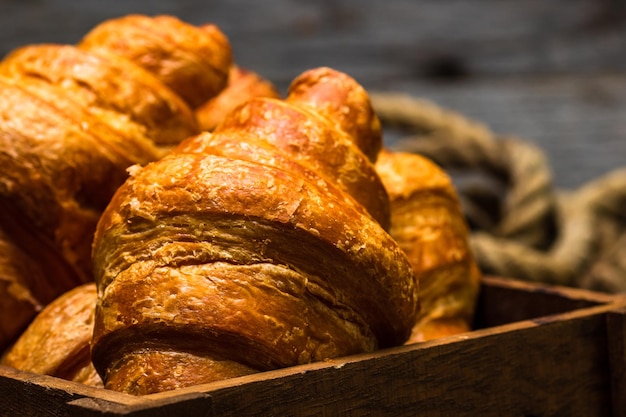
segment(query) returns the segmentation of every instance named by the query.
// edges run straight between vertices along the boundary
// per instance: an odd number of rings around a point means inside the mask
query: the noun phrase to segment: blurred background
[[[0,0],[0,56],[24,44],[47,42],[75,43],[90,29],[103,20],[130,13],[170,14],[194,24],[216,23],[230,39],[237,64],[255,71],[272,81],[284,91],[295,76],[309,68],[326,65],[348,73],[371,91],[400,92],[428,100],[483,123],[498,134],[511,134],[537,144],[547,155],[557,187],[574,188],[599,175],[626,164],[626,0],[447,0],[360,0],[273,0],[193,1],[135,0],[115,1],[81,0]],[[389,134],[385,140],[392,143],[394,136]]]

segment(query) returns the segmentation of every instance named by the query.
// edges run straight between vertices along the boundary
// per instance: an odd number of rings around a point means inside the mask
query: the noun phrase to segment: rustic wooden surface
[[[516,135],[539,145],[548,155],[557,187],[573,188],[626,163],[626,0],[502,0],[437,1],[433,0],[337,1],[244,0],[211,2],[198,0],[158,1],[132,0],[109,2],[94,0],[0,0],[0,56],[22,44],[42,42],[74,43],[89,29],[104,19],[129,13],[172,14],[192,23],[215,22],[229,36],[238,62],[257,71],[273,81],[283,90],[300,71],[317,66],[328,65],[351,74],[372,91],[402,91],[452,109],[485,123],[498,133]],[[391,131],[386,140],[392,145],[396,133]]]
[[[611,371],[612,402],[613,416],[622,415],[626,415],[626,398],[623,394],[626,389],[626,363],[624,359],[626,355],[626,311],[622,310],[611,313],[607,316],[607,325],[609,364]],[[617,410],[622,410],[620,414]]]
[[[247,376],[143,397],[136,397],[44,376],[24,373],[0,366],[0,416],[50,416],[55,417],[140,416],[309,416],[332,415],[371,416],[566,416],[626,416],[621,394],[613,398],[612,394],[625,386],[623,343],[625,302],[622,298],[573,289],[553,287],[489,277],[483,281],[481,320],[487,327],[465,334],[419,344]]]

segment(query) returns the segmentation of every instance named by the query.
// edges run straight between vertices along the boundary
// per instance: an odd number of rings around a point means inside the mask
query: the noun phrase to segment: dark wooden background
[[[513,134],[539,145],[546,153],[553,170],[556,186],[574,188],[609,171],[626,165],[626,0],[383,0],[320,0],[234,0],[230,1],[98,0],[0,0],[0,56],[23,44],[43,42],[74,43],[93,26],[105,19],[129,13],[172,14],[191,23],[217,23],[231,40],[237,62],[258,72],[284,89],[295,76],[308,68],[327,65],[349,73],[371,91],[397,91],[428,99],[486,124],[499,134]]]

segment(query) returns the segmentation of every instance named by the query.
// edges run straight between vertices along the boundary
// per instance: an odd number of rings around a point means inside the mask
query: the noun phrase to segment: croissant
[[[127,168],[135,164],[144,164],[157,159],[183,139],[200,132],[191,105],[209,100],[225,86],[232,59],[227,40],[218,30],[200,29],[168,16],[151,17],[132,15],[105,22],[94,29],[76,46],[51,44],[29,45],[13,51],[0,62],[0,213],[0,229],[6,237],[3,244],[14,246],[11,251],[22,253],[38,272],[34,277],[28,268],[2,267],[0,273],[20,274],[2,280],[27,284],[33,297],[22,312],[2,311],[0,315],[32,319],[34,311],[64,292],[83,283],[92,281],[91,245],[98,218],[117,188],[128,177]],[[17,335],[17,329],[23,329],[28,320],[24,319],[0,330],[3,344]],[[2,307],[22,297],[11,291],[1,290]],[[54,291],[38,291],[40,286]]]
[[[155,75],[162,82],[186,101],[192,108],[196,108],[222,91],[227,82],[229,71],[232,65],[232,53],[229,41],[216,25],[208,24],[199,27],[188,24],[172,16],[165,15],[153,17],[138,15],[130,15],[102,22],[85,35],[79,44],[79,48],[93,52],[103,51],[120,57],[124,57]]]
[[[449,176],[433,162],[418,154],[393,151],[386,149],[380,152],[375,167],[387,190],[391,203],[391,225],[390,234],[406,253],[413,267],[420,277],[420,300],[421,308],[407,344],[468,332],[471,328],[480,285],[481,273],[470,250],[468,229],[457,194]]]
[[[92,344],[92,360],[108,389],[141,395],[401,344],[408,338],[418,310],[418,280],[405,254],[382,226],[389,221],[388,198],[372,162],[359,147],[362,143],[369,152],[382,146],[381,131],[364,88],[346,74],[325,67],[309,70],[293,80],[286,99],[255,98],[236,108],[212,133],[206,132],[186,140],[160,160],[132,170],[131,176],[118,190],[100,219],[94,240],[93,255],[98,297]]]
[[[39,300],[54,298],[56,289],[43,279],[44,272],[39,265],[31,262],[29,255],[15,245],[4,231],[0,228],[0,296],[0,312],[0,352],[23,330],[24,324],[31,320],[44,306]],[[42,285],[33,285],[40,282]]]
[[[1,364],[25,371],[53,376],[97,387],[103,387],[102,381],[91,362],[90,351],[90,346],[97,295],[95,283],[85,283],[61,295],[50,303],[38,314],[3,357]]]
[[[268,80],[262,77],[257,73],[239,66],[235,65],[230,70],[228,82],[227,86],[216,96],[200,106],[194,111],[201,130],[208,131],[212,131],[225,117],[229,113],[239,105],[254,97],[261,97],[280,98],[280,94],[274,85]]]

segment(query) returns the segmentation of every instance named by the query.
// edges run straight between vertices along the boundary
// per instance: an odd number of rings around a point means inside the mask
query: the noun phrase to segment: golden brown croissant
[[[376,169],[384,183],[391,201],[391,235],[405,252],[420,277],[420,313],[407,344],[470,331],[478,293],[481,275],[470,249],[468,229],[456,192],[448,175],[433,162],[418,154],[382,150],[376,163]]]
[[[88,283],[77,287],[63,294],[51,302],[39,313],[4,356],[1,364],[25,371],[53,376],[93,386],[103,387],[102,381],[91,362],[90,349],[90,341],[92,336],[95,305],[97,297],[95,283]]]
[[[152,17],[133,15],[104,22],[102,27],[96,27],[78,46],[45,44],[26,46],[13,51],[0,62],[0,221],[6,244],[14,245],[13,251],[22,252],[41,272],[32,286],[54,288],[53,292],[32,291],[36,304],[44,305],[60,294],[82,283],[92,281],[91,245],[97,220],[116,189],[126,179],[128,166],[154,161],[184,138],[200,132],[193,111],[179,94],[192,101],[205,101],[224,88],[231,63],[231,51],[225,38],[216,28],[213,34],[167,16]],[[2,269],[2,273],[11,272],[22,276],[11,278],[14,282],[31,283],[30,271],[19,268]],[[1,311],[0,315],[32,316],[32,306],[28,312]],[[187,76],[200,85],[189,98]],[[0,333],[15,338],[15,328],[24,328],[25,322],[12,329],[3,328]],[[0,299],[15,298],[10,292],[0,292]]]
[[[365,90],[350,77],[327,67],[307,71],[294,80],[286,101],[258,97],[235,109],[214,131],[185,140],[174,151],[158,161],[136,170],[114,196],[99,222],[94,242],[94,263],[99,295],[91,357],[107,388],[140,395],[401,344],[409,335],[418,309],[418,281],[404,253],[376,219],[388,224],[388,198],[372,164],[356,144],[370,150],[380,148],[381,134]],[[384,201],[375,205],[372,194]],[[379,143],[368,145],[365,138]],[[351,136],[359,131],[364,137]]]
[[[209,24],[198,27],[183,22],[175,17],[166,15],[151,17],[140,15],[130,15],[106,21],[98,25],[85,35],[79,44],[80,48],[91,52],[104,51],[120,57],[124,57],[147,70],[180,96],[193,108],[197,107],[218,94],[226,85],[229,71],[232,65],[232,55],[229,41],[216,25]]]
[[[0,312],[0,353],[4,347],[8,346],[23,329],[25,325],[40,311],[43,306],[39,299],[52,299],[57,291],[42,277],[46,276],[39,265],[32,262],[29,255],[25,253],[11,241],[8,235],[0,227]],[[42,285],[34,285],[39,282]]]
[[[276,88],[271,82],[252,71],[234,65],[230,71],[228,83],[225,89],[220,92],[217,96],[197,108],[195,112],[201,129],[207,131],[212,131],[225,117],[229,113],[239,105],[252,98],[259,97],[280,98],[280,94]]]

